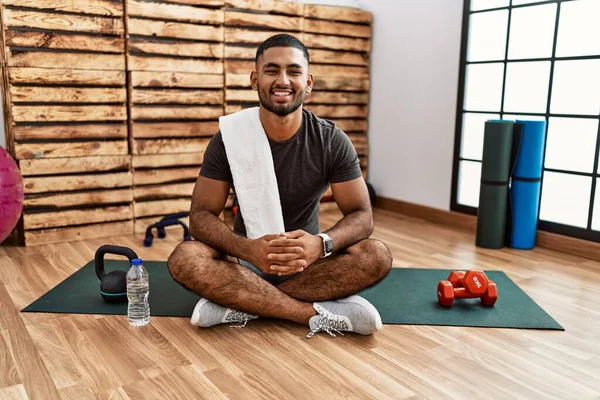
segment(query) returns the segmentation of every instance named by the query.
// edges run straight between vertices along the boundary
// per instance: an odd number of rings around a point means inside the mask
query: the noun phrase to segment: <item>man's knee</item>
[[[180,283],[184,283],[188,281],[192,273],[197,274],[202,273],[203,267],[207,265],[209,261],[214,259],[219,256],[218,252],[202,242],[196,241],[184,241],[176,247],[169,257],[167,262],[169,270],[173,278]]]
[[[385,277],[391,269],[393,261],[393,258],[389,249],[384,243],[378,240],[369,238],[356,243],[353,250],[360,254],[363,259],[367,262],[378,279]]]

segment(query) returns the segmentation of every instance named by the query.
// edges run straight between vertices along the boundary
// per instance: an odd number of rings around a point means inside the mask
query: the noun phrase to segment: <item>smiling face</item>
[[[259,100],[263,108],[281,117],[285,116],[297,110],[303,103],[307,93],[312,90],[313,78],[308,71],[308,63],[301,50],[293,47],[272,47],[265,50],[256,63],[256,71],[251,74],[251,81],[253,89],[258,91]]]

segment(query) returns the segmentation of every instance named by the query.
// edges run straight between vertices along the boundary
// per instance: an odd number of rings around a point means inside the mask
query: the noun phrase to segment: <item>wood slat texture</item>
[[[224,6],[225,2],[225,0],[169,0],[170,3],[175,3],[188,5],[203,6],[217,8]]]
[[[178,122],[172,123],[134,123],[132,126],[132,134],[134,138],[150,138],[173,137],[201,137],[212,136],[219,130],[218,121],[207,121],[205,122],[196,122],[182,123]]]
[[[72,173],[129,170],[131,163],[131,155],[119,155],[117,156],[94,156],[70,158],[29,159],[20,160],[19,165],[22,176],[43,175],[55,175]]]
[[[80,241],[84,240],[108,238],[113,238],[119,235],[129,235],[133,230],[133,220],[128,221],[93,224],[89,225],[68,227],[64,228],[56,228],[27,231],[24,233],[25,246],[37,246],[55,243]]]
[[[24,68],[8,68],[10,83],[15,84],[42,84],[65,85],[111,86],[125,86],[125,70],[117,70],[109,71],[94,69],[83,70],[67,69]]]
[[[127,189],[111,190],[87,191],[75,193],[43,194],[36,196],[32,195],[27,197],[24,202],[25,209],[40,207],[45,208],[60,208],[76,206],[86,206],[92,204],[106,204],[129,203],[133,202],[133,194],[131,188],[125,188]]]
[[[124,155],[128,153],[127,144],[125,141],[97,141],[93,142],[66,142],[44,143],[19,143],[15,145],[17,159],[61,158],[66,157],[79,157],[99,155]]]
[[[367,136],[364,134],[348,134],[348,135],[352,142],[356,150],[359,155],[368,155],[368,145]]]
[[[341,105],[346,104],[369,104],[369,97],[368,93],[337,92],[332,92],[314,91],[310,93],[305,102],[307,104],[337,104]]]
[[[344,21],[363,24],[371,24],[372,20],[372,13],[363,10],[344,7],[326,6],[324,5],[304,4],[304,16],[307,18],[311,18],[338,21]]]
[[[342,49],[345,51],[370,52],[371,48],[370,40],[359,38],[342,37],[308,33],[304,33],[304,43],[307,47],[312,48],[338,50]]]
[[[171,154],[138,155],[134,155],[132,158],[132,164],[134,168],[151,168],[175,166],[194,165],[198,165],[202,164],[204,153],[204,151],[193,153],[182,153],[175,156]]]
[[[338,106],[326,105],[307,105],[306,108],[310,110],[315,113],[315,114],[324,118],[334,119],[337,118],[366,118],[368,114],[368,110],[367,106],[353,105]]]
[[[53,212],[30,214],[24,212],[23,219],[25,229],[29,230],[34,229],[51,228],[90,224],[115,221],[120,221],[132,219],[132,210],[131,206],[117,206],[113,207],[106,207],[77,210],[66,210]]]
[[[167,89],[153,90],[155,89],[134,89],[133,94],[132,103],[145,104],[197,104],[201,105],[208,104],[221,105],[223,102],[223,92],[219,90],[189,90]]]
[[[20,125],[12,128],[12,132],[16,141],[25,140],[71,139],[84,139],[89,138],[106,139],[127,138],[127,126],[124,124],[104,123],[106,124],[88,124],[66,125],[54,124],[56,125]]]
[[[223,71],[223,66],[220,60],[188,59],[159,57],[152,57],[130,56],[128,67],[130,70],[143,71],[159,71],[157,72],[172,71],[205,74],[221,74]]]
[[[343,77],[327,76],[316,76],[313,86],[314,90],[327,90],[350,91],[357,91],[368,92],[370,88],[370,83],[369,79],[360,79]]]
[[[61,88],[51,87],[19,86],[13,86],[10,91],[13,103],[28,102],[55,103],[126,103],[126,88],[73,88],[65,87]]]
[[[256,91],[250,89],[244,90],[228,89],[226,92],[226,98],[227,102],[247,102],[258,103],[258,95]]]
[[[227,27],[224,32],[224,42],[227,44],[237,44],[241,43],[248,44],[254,44],[258,45],[271,36],[281,33],[290,33],[279,30],[271,30],[267,31],[261,30],[252,30],[245,28]],[[293,35],[303,41],[303,33],[299,32],[294,32]]]
[[[128,15],[130,16],[168,20],[192,22],[198,24],[211,24],[218,25],[224,22],[223,10],[196,7],[184,5],[179,5],[156,2],[149,2],[134,0],[127,0]]]
[[[236,26],[267,28],[272,30],[291,31],[298,32],[302,30],[303,18],[297,17],[250,13],[233,11],[225,11],[225,26]]]
[[[129,43],[129,48],[131,52],[143,54],[150,54],[169,55],[195,57],[222,58],[223,56],[223,44],[186,42],[174,42],[166,43],[136,38],[132,38]]]
[[[361,25],[339,22],[335,22],[305,18],[304,23],[304,31],[311,33],[327,34],[331,35],[357,37],[370,39],[372,32],[370,25]]]
[[[245,10],[262,11],[277,14],[299,16],[303,16],[304,4],[277,0],[227,0],[225,3],[226,7]]]
[[[42,49],[80,50],[101,52],[118,53],[124,53],[124,38],[69,34],[63,34],[50,32],[18,31],[7,31],[5,35],[5,45],[11,47],[26,47]]]
[[[130,35],[136,35],[169,38],[212,41],[222,41],[223,37],[223,28],[218,26],[206,25],[199,25],[187,23],[179,23],[164,21],[147,20],[135,18],[130,18],[128,28]]]
[[[3,0],[3,4],[11,6],[64,12],[90,14],[104,16],[123,16],[123,3],[110,0]]]
[[[334,121],[338,127],[346,132],[367,132],[367,120],[345,119],[339,119],[335,118]]]
[[[136,188],[140,186],[163,183],[183,181],[195,181],[199,175],[199,166],[197,167],[189,167],[169,168],[145,170],[135,170],[133,177],[133,182]]]
[[[194,182],[187,183],[183,183],[165,184],[146,186],[135,187],[133,193],[136,200],[144,200],[160,198],[161,199],[187,197],[191,197],[194,189]]]
[[[224,2],[205,1],[147,2],[128,0],[129,22],[128,68],[131,72],[130,100],[132,165],[133,169],[134,211],[136,230],[143,218],[163,215],[177,211],[188,211],[193,182],[197,179],[204,152],[209,140],[218,130],[218,118],[223,115],[224,100],[223,47],[225,15],[224,8],[209,8],[201,6],[223,6]],[[185,204],[184,209],[180,210],[181,204]]]
[[[140,217],[160,216],[182,212],[189,212],[191,203],[191,199],[170,199],[166,200],[134,202],[134,212],[136,219]]]
[[[3,12],[4,22],[5,26],[11,28],[15,27],[22,28],[28,28],[43,29],[55,31],[85,32],[92,33],[96,33],[119,36],[123,36],[124,32],[123,18],[118,18],[69,14],[61,14],[4,8]]]
[[[23,186],[25,194],[32,193],[63,192],[87,189],[131,187],[132,181],[132,176],[130,172],[112,172],[112,173],[81,175],[44,176],[40,177],[27,177],[23,178]]]
[[[222,115],[222,107],[198,106],[191,107],[179,106],[137,106],[132,109],[132,120],[150,120],[173,119],[187,119],[192,120],[215,119]]]
[[[125,105],[96,105],[92,106],[54,105],[15,105],[11,108],[14,122],[57,122],[80,121],[126,121],[127,114]]]
[[[125,66],[125,55],[82,53],[63,53],[55,52],[50,56],[44,52],[18,52],[8,51],[8,56],[7,65],[14,67],[28,67],[57,68],[64,69],[68,68],[83,69],[95,69],[122,70]]]
[[[190,88],[223,89],[224,78],[222,74],[200,74],[177,72],[153,72],[133,71],[131,74],[132,87],[143,87],[166,88],[173,87]]]
[[[331,64],[342,65],[346,65],[369,66],[369,57],[367,53],[362,53],[338,51],[334,51],[318,49],[310,49],[309,52],[311,63]]]
[[[372,16],[369,12],[349,8],[315,5],[304,5],[304,42],[308,46],[311,59],[311,71],[315,77],[314,89],[306,99],[306,108],[325,118],[334,120],[338,127],[347,133],[357,151],[365,179],[367,178],[366,159],[369,153],[367,125],[369,102],[370,76],[369,71],[372,29]]]

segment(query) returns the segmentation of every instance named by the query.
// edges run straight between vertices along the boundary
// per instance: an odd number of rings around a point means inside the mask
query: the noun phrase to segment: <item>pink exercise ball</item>
[[[16,163],[4,149],[0,146],[0,243],[2,243],[10,234],[17,224],[19,220],[23,207],[24,195],[22,177]]]

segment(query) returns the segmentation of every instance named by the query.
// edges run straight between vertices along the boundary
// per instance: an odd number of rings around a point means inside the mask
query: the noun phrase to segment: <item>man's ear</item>
[[[314,76],[310,73],[308,74],[307,85],[307,93],[309,93],[312,91],[314,83]]]
[[[250,81],[252,89],[252,90],[256,91],[257,89],[257,75],[256,71],[253,71],[250,76]]]

